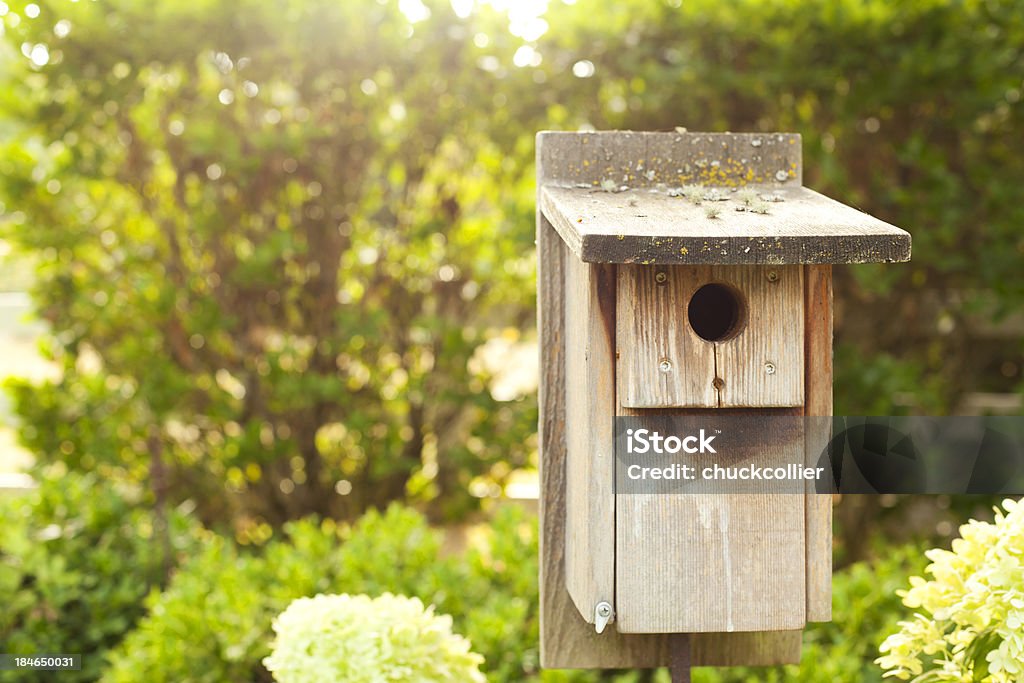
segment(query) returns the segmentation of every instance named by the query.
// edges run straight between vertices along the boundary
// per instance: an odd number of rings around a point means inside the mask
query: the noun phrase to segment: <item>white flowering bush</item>
[[[276,638],[271,655],[264,659],[264,664],[278,683],[352,683],[485,681],[478,667],[484,659],[470,650],[470,642],[452,631],[452,617],[434,614],[432,607],[425,608],[420,600],[386,593],[376,599],[361,595],[322,595],[294,600],[272,623]]]
[[[912,621],[900,622],[900,631],[888,637],[879,648],[883,655],[875,661],[885,669],[885,676],[922,683],[953,681],[968,683],[997,683],[1024,682],[1024,503],[1007,499],[997,511],[994,523],[971,521],[960,527],[961,537],[953,541],[952,550],[932,549],[925,554],[933,562],[925,569],[933,578],[929,580],[915,576],[910,579],[911,589],[898,592],[906,606],[918,610]]]

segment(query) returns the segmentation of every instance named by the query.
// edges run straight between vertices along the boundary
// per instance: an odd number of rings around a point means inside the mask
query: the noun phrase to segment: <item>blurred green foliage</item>
[[[381,681],[409,680],[424,683],[448,683],[454,679],[471,683],[487,683],[479,667],[484,657],[471,651],[469,641],[452,631],[450,616],[437,614],[432,607],[427,607],[418,599],[386,593],[373,599],[364,595],[326,594],[296,599],[273,621],[274,637],[271,655],[262,661],[277,683],[322,683],[326,680],[353,683],[377,683]]]
[[[536,129],[602,128],[793,131],[803,134],[806,183],[913,232],[913,263],[836,268],[836,413],[949,413],[967,392],[1012,392],[1022,387],[1021,331],[1010,323],[1024,307],[1024,142],[1022,120],[1024,1],[746,0],[552,1],[543,21],[511,32],[504,15],[482,6],[461,17],[443,0],[428,1],[429,17],[412,22],[394,2],[306,0],[39,2],[5,0],[0,8],[0,235],[36,268],[34,301],[54,332],[44,351],[62,367],[62,379],[44,385],[11,382],[22,441],[38,456],[41,474],[66,465],[63,498],[47,482],[33,501],[0,506],[0,593],[8,607],[0,622],[7,650],[91,652],[80,680],[96,679],[100,658],[148,610],[139,628],[116,648],[107,680],[263,680],[271,619],[293,598],[321,591],[400,592],[437,604],[484,655],[492,680],[597,680],[600,673],[537,672],[536,530],[532,522],[505,512],[483,542],[457,555],[414,513],[394,508],[348,527],[305,517],[348,519],[399,498],[418,503],[436,518],[460,518],[534,458],[535,401],[529,389],[499,387],[513,345],[533,338],[533,139]],[[901,612],[892,590],[923,562],[912,550],[889,551],[873,564],[853,564],[835,577],[837,622],[810,628],[802,667],[698,673],[697,680],[878,680],[874,649]],[[191,499],[210,525],[232,523],[238,539],[214,536],[161,593],[164,553],[153,539],[154,515],[135,502],[142,484],[176,501]],[[840,505],[838,549],[849,562],[868,553],[883,516],[877,500]],[[195,529],[184,516],[170,512],[174,554],[189,554]],[[906,505],[885,502],[901,516],[892,535],[911,527]],[[666,672],[618,674],[622,681],[666,680]],[[954,512],[978,502],[943,501]]]
[[[483,668],[491,681],[668,681],[666,671],[624,672],[538,671],[536,522],[515,507],[501,509],[491,527],[462,552],[445,551],[440,533],[430,528],[419,514],[393,505],[383,514],[371,512],[351,528],[306,519],[289,524],[285,533],[257,549],[241,550],[229,540],[219,538],[176,574],[166,592],[152,594],[147,601],[148,615],[114,652],[104,682],[135,681],[139,671],[147,671],[152,681],[270,681],[260,662],[270,649],[272,618],[296,597],[324,592],[380,594],[386,592],[415,596],[453,616],[455,630],[467,636],[486,660]],[[905,613],[894,590],[905,585],[909,574],[920,574],[926,560],[916,548],[899,548],[873,563],[857,563],[835,575],[833,600],[843,611],[834,623],[811,625],[806,635],[802,665],[764,669],[697,669],[694,680],[715,683],[758,681],[881,681],[881,672],[873,663],[879,643]]]
[[[173,510],[161,521],[143,503],[144,494],[136,487],[103,483],[97,476],[73,474],[41,480],[39,489],[27,495],[0,499],[0,604],[0,643],[5,653],[28,655],[64,653],[82,654],[82,670],[61,672],[60,681],[96,681],[104,664],[103,653],[118,643],[144,613],[143,599],[152,590],[159,590],[169,569],[198,550],[201,534],[199,525],[183,511]],[[54,680],[52,671],[0,671],[0,681],[26,682]]]
[[[62,380],[45,386],[14,386],[22,439],[42,459],[138,480],[147,476],[154,450],[168,460],[171,497],[197,497],[204,520],[233,519],[245,530],[314,512],[344,518],[394,499],[429,501],[435,516],[457,517],[476,505],[467,488],[493,494],[512,470],[533,463],[535,404],[529,391],[497,392],[486,345],[529,338],[533,318],[532,137],[541,128],[793,130],[803,135],[807,183],[914,232],[913,263],[837,268],[837,413],[954,412],[966,391],[1011,392],[1021,387],[1022,347],[1010,317],[1024,305],[1021,105],[1024,32],[1024,3],[856,0],[551,2],[543,20],[511,33],[503,16],[485,6],[461,17],[444,1],[427,2],[428,16],[412,22],[393,2],[112,2],[27,5],[19,0],[6,4],[0,95],[0,231],[39,262],[36,301],[55,333],[48,350],[64,369]]]
[[[443,553],[441,533],[429,527],[421,514],[393,505],[385,513],[369,512],[351,528],[309,519],[288,523],[283,534],[255,550],[240,550],[232,541],[219,537],[178,572],[165,592],[152,594],[146,602],[149,614],[113,654],[104,682],[138,681],[138,671],[147,671],[147,681],[271,681],[260,661],[270,652],[272,620],[295,598],[322,593],[364,593],[374,596],[387,592],[417,597],[454,617],[454,629],[470,638],[474,650],[486,656],[485,669],[492,681],[528,681],[538,670],[536,523],[516,508],[503,509],[483,538],[461,554]]]
[[[8,4],[0,107],[12,125],[0,148],[0,195],[5,203],[4,236],[40,258],[35,298],[56,333],[48,351],[64,369],[62,380],[42,387],[14,386],[24,442],[42,459],[138,480],[145,477],[155,450],[168,461],[171,493],[197,499],[205,520],[250,519],[274,523],[313,512],[344,518],[399,497],[435,502],[438,515],[458,515],[472,505],[468,487],[476,475],[497,483],[530,458],[535,420],[532,396],[491,397],[489,365],[474,355],[489,339],[515,337],[531,323],[532,269],[530,135],[489,136],[491,121],[479,115],[488,85],[474,74],[471,37],[450,10],[413,29],[394,3],[289,2],[159,3],[120,0],[110,3]]]

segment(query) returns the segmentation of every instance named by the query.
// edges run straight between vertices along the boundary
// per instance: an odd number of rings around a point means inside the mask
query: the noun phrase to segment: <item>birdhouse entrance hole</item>
[[[741,293],[731,286],[720,283],[712,283],[700,287],[692,296],[688,306],[688,318],[690,326],[697,335],[706,341],[713,342],[720,342],[735,338],[746,324],[746,306]]]

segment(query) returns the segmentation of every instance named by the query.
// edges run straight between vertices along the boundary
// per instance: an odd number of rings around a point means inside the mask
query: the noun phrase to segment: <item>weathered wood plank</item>
[[[833,313],[832,266],[806,266],[805,271],[805,329],[806,381],[804,414],[808,416],[831,416],[833,411],[832,392],[833,381],[832,346]],[[805,498],[806,531],[807,615],[809,621],[831,621],[832,573],[832,494],[816,494],[810,485]],[[817,461],[823,441],[827,438],[827,423],[810,420],[808,424],[807,463],[812,466]]]
[[[540,637],[541,665],[546,668],[651,668],[670,664],[668,637],[660,634],[621,634],[613,624],[600,636],[580,615],[567,592],[565,566],[566,478],[565,354],[563,289],[565,262],[572,256],[551,225],[538,214],[539,301],[538,318],[542,372],[539,433],[541,490],[540,507]],[[798,662],[800,657],[800,632],[787,631],[768,633],[702,633],[693,635],[693,666],[764,666]]]
[[[618,494],[616,502],[616,556],[617,630],[626,633],[675,633],[781,631],[801,629],[806,624],[805,527],[803,496],[782,493],[730,494],[724,484],[720,492],[708,493]],[[804,454],[803,430],[768,440],[755,459],[758,465],[793,461],[793,451]],[[678,411],[674,414],[712,414],[696,411]],[[774,414],[800,414],[794,409]],[[639,416],[644,411],[625,411]]]
[[[623,633],[681,633],[784,630],[802,629],[805,625],[804,517],[803,500],[796,495],[717,494],[653,494],[619,497],[617,516],[617,630]]]
[[[710,268],[697,268],[621,266],[619,270],[617,342],[619,404],[632,408],[689,407],[715,407],[718,403],[718,394],[713,382],[715,375],[715,346],[700,339],[686,323],[686,305],[699,283],[710,281]]]
[[[582,132],[543,131],[536,136],[544,173],[538,175],[538,183],[575,187],[599,187],[605,181],[636,188],[679,185],[692,183],[725,187],[736,187],[754,183],[777,187],[788,183],[798,185],[802,182],[801,143],[799,135],[790,133],[755,133],[649,132],[620,131]]]
[[[768,666],[800,663],[801,658],[802,630],[785,631],[717,634],[692,634],[691,639],[691,658],[695,666],[707,666],[724,667],[748,665],[753,666]]]
[[[639,190],[608,192],[598,189],[565,188],[548,185],[540,188],[541,209],[576,255],[586,262],[657,264],[816,264],[908,261],[910,257],[911,238],[909,233],[808,189],[790,185],[770,193],[782,200],[765,202],[764,213],[736,209],[744,204],[736,193],[724,192],[725,200],[697,204],[687,198],[671,196],[665,191]],[[705,213],[712,203],[721,212],[713,219]],[[770,188],[754,187],[753,192],[769,193]]]
[[[600,187],[611,187],[636,186],[642,177],[642,158],[648,134],[626,131],[622,131],[610,136],[598,134],[581,136],[581,178],[587,178],[577,183]]]
[[[565,264],[565,329],[567,450],[566,569],[567,588],[576,606],[586,621],[593,623],[595,607],[601,601],[614,605],[614,419],[616,407],[614,344],[615,326],[615,266],[586,264],[571,256]]]
[[[664,639],[658,636],[625,636],[610,628],[600,635],[581,617],[566,588],[565,555],[566,511],[566,446],[564,302],[563,298],[564,274],[568,250],[548,222],[538,214],[538,316],[541,362],[539,441],[541,490],[540,507],[540,637],[541,665],[546,668],[604,668],[655,667],[667,662],[668,656]]]
[[[804,400],[804,354],[803,269],[799,266],[716,266],[711,269],[710,282],[726,283],[737,290],[745,301],[746,323],[734,338],[714,344],[719,391],[719,408],[747,407],[751,408],[801,406]]]
[[[620,266],[619,271],[617,350],[619,362],[618,385],[620,405],[631,408],[695,407],[786,407],[803,405],[803,319],[802,268],[798,266]],[[695,293],[707,284],[722,284],[737,293],[741,316],[739,332],[724,341],[707,341],[697,334],[688,320],[688,311]]]

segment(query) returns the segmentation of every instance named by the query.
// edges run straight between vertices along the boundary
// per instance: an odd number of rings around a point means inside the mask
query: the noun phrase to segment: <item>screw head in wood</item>
[[[594,623],[596,632],[599,634],[603,632],[609,622],[613,619],[614,613],[611,605],[606,601],[600,601],[595,607],[595,619]]]
[[[770,375],[775,374],[776,370],[776,366],[771,362],[766,362],[764,367],[766,374]]]
[[[672,369],[672,362],[668,359],[662,359],[659,364],[659,370],[664,373],[669,373]]]
[[[772,270],[767,272],[766,277],[769,282],[775,282],[779,280],[779,276],[777,271]]]
[[[665,284],[667,281],[667,273],[664,271],[658,271],[655,275],[655,279],[656,283],[661,284]]]

